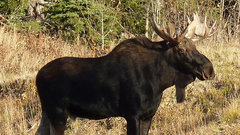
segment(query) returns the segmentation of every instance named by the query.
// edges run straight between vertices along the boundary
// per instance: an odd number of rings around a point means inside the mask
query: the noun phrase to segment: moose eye
[[[185,50],[183,49],[179,49],[179,54],[185,54]]]

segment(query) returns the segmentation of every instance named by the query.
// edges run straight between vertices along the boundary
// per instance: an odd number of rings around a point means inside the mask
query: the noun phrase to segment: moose
[[[195,46],[194,41],[200,40],[216,33],[216,31],[211,33],[206,23],[206,17],[204,22],[201,22],[198,15],[194,13],[194,19],[182,33],[178,35],[173,33],[174,30],[167,32],[159,27],[154,19],[151,21],[153,29],[164,41],[152,41],[145,37],[138,37],[123,41],[118,45],[108,54],[102,57],[94,58],[60,57],[50,62],[40,69],[36,77],[36,84],[41,103],[42,111],[42,115],[41,122],[36,135],[64,135],[65,125],[68,117],[75,117],[86,118],[96,120],[111,117],[122,117],[126,119],[127,123],[127,135],[148,135],[152,119],[156,112],[161,101],[162,96],[165,89],[171,86],[175,86],[176,90],[176,98],[178,103],[184,102],[185,96],[185,87],[197,78],[200,80],[209,80],[215,77],[213,65],[209,59],[198,51]],[[199,26],[203,26],[204,30],[199,30]]]

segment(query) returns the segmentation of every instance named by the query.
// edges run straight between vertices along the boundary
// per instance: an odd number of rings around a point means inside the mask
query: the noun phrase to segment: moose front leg
[[[50,123],[48,118],[45,112],[43,110],[42,115],[42,116],[41,120],[40,125],[35,135],[50,135]]]
[[[176,91],[176,95],[177,103],[182,103],[184,101],[185,97],[185,90],[188,84],[192,83],[195,79],[197,77],[191,76],[193,75],[189,75],[181,74],[179,73],[177,77],[176,78],[175,83]]]
[[[127,121],[127,135],[140,135],[140,123],[138,119],[134,118],[128,118],[126,119]]]
[[[140,135],[148,135],[148,134],[150,127],[151,123],[151,119],[149,120],[140,120]]]
[[[148,132],[150,128],[151,123],[151,119],[145,120],[141,120],[134,118],[130,118],[128,119],[127,120],[127,135],[148,135]]]
[[[182,103],[184,101],[185,97],[185,87],[182,88],[178,86],[174,86],[176,87],[176,95],[177,103]]]

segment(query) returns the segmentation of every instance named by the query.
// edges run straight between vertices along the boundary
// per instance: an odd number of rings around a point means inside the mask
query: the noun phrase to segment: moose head
[[[183,34],[177,35],[175,32],[175,28],[173,24],[168,25],[167,32],[166,32],[158,27],[160,26],[157,25],[155,20],[153,20],[152,26],[154,30],[166,43],[167,48],[169,48],[168,51],[169,63],[181,72],[188,74],[191,74],[193,78],[197,77],[200,80],[209,80],[214,78],[215,74],[212,63],[210,61],[207,57],[202,54],[196,49],[195,42],[212,36],[213,35],[219,30],[217,29],[216,31],[212,32],[212,30],[215,24],[212,26],[210,30],[209,29],[206,22],[206,16],[203,22],[201,22],[201,18],[197,15],[199,14],[194,14],[194,20],[192,21],[188,18],[189,25],[188,26],[182,33]],[[177,101],[182,103],[185,97],[185,90],[180,87],[185,87],[184,84],[176,84],[176,93]]]

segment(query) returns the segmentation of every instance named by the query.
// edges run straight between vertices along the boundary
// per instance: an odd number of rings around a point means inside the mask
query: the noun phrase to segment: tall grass
[[[159,135],[163,134],[170,135],[213,135],[211,134],[235,135],[240,134],[240,61],[240,45],[238,40],[232,40],[232,42],[228,42],[220,40],[213,40],[209,39],[198,43],[196,47],[212,61],[216,72],[216,76],[214,80],[208,81],[201,81],[197,80],[187,87],[186,101],[180,105],[176,103],[174,88],[170,88],[165,91],[162,102],[154,117],[150,131],[150,135]],[[46,63],[58,57],[66,56],[87,57],[94,57],[99,56],[99,52],[86,46],[80,44],[70,45],[60,39],[55,39],[41,34],[23,33],[14,31],[8,31],[1,27],[0,30],[0,116],[0,135],[30,135],[35,133],[40,122],[41,114],[40,104],[35,85],[35,76],[38,70]],[[86,134],[95,135],[101,134],[107,135],[122,134],[126,134],[126,121],[122,118],[111,118],[97,121],[78,118],[76,121],[69,120],[67,126],[68,128],[65,133],[69,135],[82,135]]]

